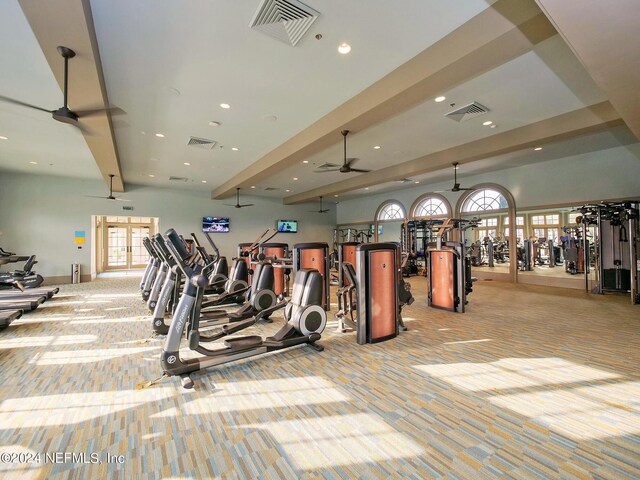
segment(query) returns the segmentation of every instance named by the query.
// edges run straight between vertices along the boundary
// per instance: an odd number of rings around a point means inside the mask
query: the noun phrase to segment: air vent
[[[460,108],[445,115],[447,117],[453,120],[458,122],[462,122],[488,113],[489,109],[485,107],[477,102],[474,102],[470,104]]]
[[[169,181],[176,181],[187,182],[189,178],[183,177],[170,176],[169,179]]]
[[[211,140],[202,138],[194,137],[190,137],[189,142],[188,140],[187,146],[190,146],[207,150],[211,150],[218,143],[214,140]]]
[[[295,47],[321,13],[296,0],[263,0],[251,21],[249,26],[283,42]]]
[[[267,187],[263,190],[268,191],[275,191],[280,189],[277,187]]]

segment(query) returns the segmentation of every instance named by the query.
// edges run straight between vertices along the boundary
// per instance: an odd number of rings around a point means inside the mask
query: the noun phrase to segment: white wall
[[[279,234],[271,241],[292,244],[303,242],[331,242],[336,220],[335,205],[326,205],[331,211],[326,214],[309,213],[318,205],[310,204],[283,206],[281,200],[241,195],[242,203],[256,203],[254,207],[240,209],[224,206],[223,203],[235,203],[235,198],[222,201],[211,200],[209,191],[172,190],[133,185],[127,185],[127,192],[119,195],[132,201],[126,203],[85,197],[84,195],[106,195],[108,189],[103,181],[50,176],[0,172],[0,230],[4,233],[0,237],[0,247],[21,254],[36,254],[39,261],[36,270],[44,276],[69,276],[71,263],[78,262],[82,264],[83,275],[91,272],[91,215],[109,215],[159,217],[161,232],[172,227],[185,236],[192,232],[201,232],[202,216],[222,216],[230,218],[231,232],[226,234],[214,234],[213,237],[222,254],[231,257],[235,255],[238,242],[251,242],[268,227],[275,227],[277,219],[297,219],[299,223],[299,234]],[[75,230],[85,231],[87,244],[80,251],[73,242]],[[134,212],[122,211],[122,205],[134,206]],[[200,234],[200,241],[208,248],[208,243]]]
[[[572,204],[579,202],[633,197],[640,198],[640,144],[634,144],[529,165],[502,170],[486,174],[464,177],[458,180],[466,187],[487,182],[500,184],[511,192],[515,198],[516,208],[520,210],[535,206]],[[449,181],[363,197],[339,202],[337,220],[339,224],[362,221],[372,221],[379,206],[384,200],[395,199],[402,202],[408,212],[416,198],[425,193],[442,190],[454,209],[461,194],[451,192],[452,181]]]

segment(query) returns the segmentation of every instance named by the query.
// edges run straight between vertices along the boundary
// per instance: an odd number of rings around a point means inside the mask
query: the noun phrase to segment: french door
[[[145,267],[149,259],[149,255],[142,242],[142,239],[149,236],[153,233],[153,224],[137,223],[111,222],[107,221],[104,226],[104,241],[103,243],[105,250],[103,257],[104,261],[104,270],[125,270]]]

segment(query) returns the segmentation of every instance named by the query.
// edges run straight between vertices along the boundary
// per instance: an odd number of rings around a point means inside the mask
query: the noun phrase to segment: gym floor
[[[357,346],[354,333],[336,334],[333,312],[323,338],[324,352],[300,347],[194,374],[196,389],[184,392],[178,378],[169,378],[146,390],[135,390],[136,383],[159,376],[160,338],[141,345],[135,342],[149,336],[150,320],[138,293],[139,278],[101,278],[91,283],[62,287],[60,295],[0,333],[0,442],[3,452],[41,454],[59,452],[86,453],[86,463],[52,462],[0,464],[2,479],[53,478],[335,478],[575,478],[640,479],[640,336],[638,308],[630,305],[627,296],[588,296],[580,291],[477,281],[465,315],[425,308],[425,278],[410,278],[416,302],[403,313],[409,330],[393,340],[375,345]],[[268,335],[279,328],[280,317],[273,323],[256,326],[252,331]],[[101,463],[88,463],[95,453]]]

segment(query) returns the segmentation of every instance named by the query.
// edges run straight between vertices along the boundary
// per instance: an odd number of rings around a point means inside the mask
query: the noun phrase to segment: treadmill
[[[22,313],[22,310],[2,310],[0,313],[0,330],[6,328],[15,320],[21,317]]]
[[[44,296],[26,296],[28,297],[13,299],[0,299],[0,310],[18,310],[29,311],[34,310],[45,301],[46,297]]]

